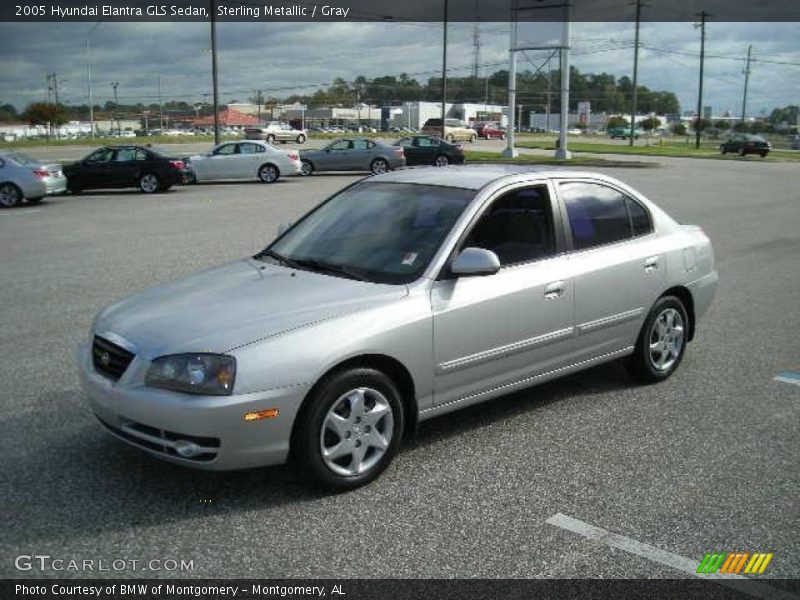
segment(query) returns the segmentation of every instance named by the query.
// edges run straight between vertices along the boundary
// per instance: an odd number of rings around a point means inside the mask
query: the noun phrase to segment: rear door
[[[566,233],[570,250],[568,274],[575,281],[575,318],[578,361],[618,352],[634,345],[643,321],[652,305],[665,288],[665,257],[654,234],[651,216],[645,207],[630,195],[606,182],[587,179],[559,181],[557,187],[567,220]]]
[[[265,160],[265,151],[262,145],[249,142],[240,142],[239,147],[240,153],[235,161],[235,177],[241,179],[255,179],[258,175],[258,169]]]

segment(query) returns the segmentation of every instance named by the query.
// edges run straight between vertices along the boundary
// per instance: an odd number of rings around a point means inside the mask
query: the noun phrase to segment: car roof
[[[544,166],[532,166],[496,164],[494,165],[472,165],[462,166],[406,168],[370,178],[371,181],[423,184],[477,190],[501,178],[527,174],[536,175],[537,179],[563,175],[565,173],[577,177],[598,177],[599,174],[560,169]]]

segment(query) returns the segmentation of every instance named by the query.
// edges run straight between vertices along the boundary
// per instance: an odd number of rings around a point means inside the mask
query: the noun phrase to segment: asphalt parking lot
[[[182,573],[123,570],[113,576],[262,577],[683,577],[688,575],[646,556],[607,545],[552,523],[558,513],[696,562],[708,551],[774,552],[765,578],[800,578],[800,386],[773,380],[780,371],[800,372],[797,325],[800,302],[800,201],[796,164],[673,159],[657,169],[600,169],[637,187],[682,222],[701,224],[715,244],[720,282],[717,297],[676,375],[663,384],[641,388],[615,363],[425,423],[378,481],[353,493],[331,496],[309,491],[290,467],[217,474],[186,470],[157,461],[108,437],[83,403],[73,355],[97,311],[115,299],[157,283],[256,252],[272,238],[279,223],[293,219],[358,176],[331,175],[281,180],[273,185],[247,183],[188,186],[150,197],[132,192],[100,192],[51,198],[38,206],[0,211],[0,307],[0,381],[4,384],[0,434],[3,450],[0,491],[4,506],[0,553],[0,577],[110,576],[95,572],[18,571],[13,557],[39,553],[67,559],[193,559],[194,570]]]

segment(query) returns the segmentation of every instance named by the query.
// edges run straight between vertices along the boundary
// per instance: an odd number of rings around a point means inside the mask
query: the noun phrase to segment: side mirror
[[[293,226],[293,222],[284,222],[278,225],[277,232],[278,236],[280,236]]]
[[[482,248],[468,247],[461,251],[451,265],[451,272],[455,275],[471,276],[474,275],[490,275],[496,273],[500,268],[500,262],[498,257],[494,252]]]

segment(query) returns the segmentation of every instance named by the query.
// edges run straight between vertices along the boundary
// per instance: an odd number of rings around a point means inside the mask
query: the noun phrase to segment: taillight
[[[50,174],[48,170],[43,168],[38,168],[40,169],[34,169],[33,172],[34,175],[39,178],[42,179],[49,178]]]
[[[185,165],[184,161],[180,160],[170,160],[169,163],[171,167],[177,170],[181,170],[185,169]]]
[[[404,151],[402,147],[398,147],[393,149],[395,155],[399,157],[405,156],[404,155]]]
[[[288,158],[293,161],[299,160],[299,156],[298,154],[293,152],[289,152],[288,154]]]

